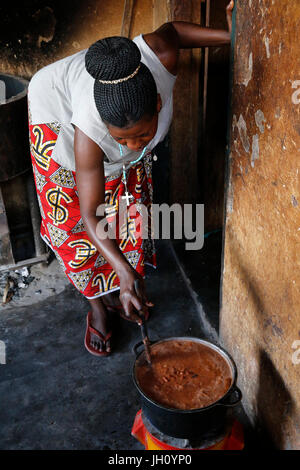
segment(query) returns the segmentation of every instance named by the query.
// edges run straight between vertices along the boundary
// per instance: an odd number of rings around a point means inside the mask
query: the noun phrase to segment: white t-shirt
[[[74,125],[81,129],[85,134],[99,145],[105,154],[104,163],[105,176],[119,173],[124,162],[129,162],[135,160],[141,152],[133,152],[123,145],[123,157],[121,157],[118,143],[111,137],[106,126],[101,119],[96,107],[93,94],[94,79],[85,69],[85,57],[86,49],[44,67],[33,76],[29,84],[28,95],[30,122],[32,124],[59,123],[60,131],[51,157],[63,167],[76,172],[74,150]],[[133,39],[141,53],[141,60],[150,70],[156,83],[158,92],[161,96],[162,102],[162,108],[159,114],[157,133],[147,146],[147,150],[152,150],[166,135],[171,124],[173,108],[173,99],[172,94],[176,76],[171,74],[160,61],[156,55],[147,44],[141,34]]]

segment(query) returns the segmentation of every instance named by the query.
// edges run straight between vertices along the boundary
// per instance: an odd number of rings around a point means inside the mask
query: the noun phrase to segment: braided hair
[[[106,123],[120,128],[132,126],[145,115],[152,117],[156,113],[157,99],[157,88],[153,77],[150,71],[141,61],[141,54],[139,49],[133,41],[127,38],[115,36],[99,40],[90,46],[85,56],[85,67],[89,74],[95,79],[94,88],[94,97],[96,106],[102,120]],[[118,83],[100,83],[106,81],[117,80],[131,76],[133,77]]]

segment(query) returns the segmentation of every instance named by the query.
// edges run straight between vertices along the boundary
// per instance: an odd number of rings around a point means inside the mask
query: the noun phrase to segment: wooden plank
[[[4,272],[17,269],[39,263],[43,263],[48,262],[48,259],[50,255],[50,250],[49,252],[39,256],[25,260],[20,261],[16,263],[4,265],[5,266],[0,265],[0,272]]]
[[[170,0],[153,0],[153,28],[154,30],[158,29],[161,25],[171,20],[171,9]]]
[[[14,259],[12,251],[11,243],[10,238],[10,233],[6,213],[4,202],[2,195],[1,186],[0,189],[0,265],[5,265],[14,263]]]
[[[170,196],[171,202],[188,203],[192,203],[197,201],[198,184],[197,168],[198,150],[198,116],[199,108],[198,104],[199,98],[199,70],[201,54],[201,49],[187,49],[180,52],[179,69],[174,91],[174,115],[171,130],[171,179]],[[200,24],[201,14],[201,0],[170,0],[171,14],[171,20],[189,21]]]
[[[132,20],[134,5],[134,0],[125,0],[124,3],[124,7],[122,23],[121,30],[121,36],[130,37],[130,33]]]
[[[44,254],[46,246],[40,235],[41,217],[38,203],[36,190],[34,182],[34,177],[32,171],[27,175],[26,182],[26,187],[30,212],[32,225],[34,242],[35,248],[35,255],[38,256]]]
[[[204,59],[204,74],[203,95],[203,107],[202,136],[206,135],[205,134],[206,126],[206,121],[207,99],[207,95],[208,73],[208,66],[209,52],[209,48],[207,47],[205,48]],[[210,26],[210,0],[206,0],[206,17],[205,26],[208,27]]]
[[[201,200],[205,205],[205,231],[212,231],[221,228],[223,224],[224,186],[224,178],[226,155],[226,138],[228,103],[228,94],[230,90],[228,81],[229,75],[229,67],[230,45],[219,47],[208,47],[209,51],[206,73],[207,86],[205,100],[203,106],[205,109],[205,115],[203,112],[203,125],[201,130],[199,156],[199,186],[201,189]],[[225,8],[228,3],[227,0],[218,0],[210,3],[210,12],[209,19],[206,23],[207,26],[222,29],[227,29],[227,24],[225,12]]]

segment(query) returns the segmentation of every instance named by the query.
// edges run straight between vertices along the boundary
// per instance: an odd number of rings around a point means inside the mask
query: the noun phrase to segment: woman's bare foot
[[[91,326],[105,337],[108,333],[110,331],[108,314],[106,308],[104,304],[100,298],[89,300],[91,307]],[[92,332],[91,333],[90,345],[95,349],[100,352],[111,352],[111,348],[110,339],[104,341],[97,335]]]

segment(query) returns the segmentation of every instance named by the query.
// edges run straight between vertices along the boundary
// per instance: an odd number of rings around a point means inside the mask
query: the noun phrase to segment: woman
[[[100,356],[111,353],[111,332],[108,312],[117,311],[128,320],[141,322],[140,312],[148,317],[148,307],[154,306],[146,297],[143,279],[145,263],[155,264],[154,242],[137,236],[137,217],[129,216],[117,226],[117,239],[106,236],[106,231],[100,222],[107,220],[112,224],[119,212],[120,204],[123,200],[137,208],[142,204],[150,211],[152,198],[151,151],[167,134],[172,119],[172,92],[176,77],[179,51],[183,48],[223,45],[230,44],[232,0],[226,9],[228,31],[203,28],[195,24],[177,21],[164,24],[152,33],[138,36],[132,40],[119,37],[105,38],[91,45],[88,49],[44,67],[32,77],[28,89],[29,123],[31,154],[37,192],[42,217],[41,236],[55,253],[66,274],[75,287],[89,300],[90,308],[87,318],[85,345],[90,353]],[[96,212],[104,203],[107,214]],[[115,294],[119,289],[119,300]],[[137,281],[140,287],[136,291]]]

